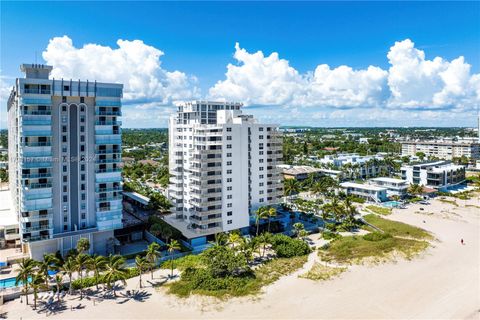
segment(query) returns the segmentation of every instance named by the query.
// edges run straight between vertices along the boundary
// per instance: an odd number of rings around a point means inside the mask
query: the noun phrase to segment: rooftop
[[[397,183],[397,184],[401,183],[405,183],[407,182],[406,180],[398,179],[387,177],[380,177],[376,178],[373,178],[369,180],[372,181],[378,181],[382,182]]]
[[[346,188],[350,187],[353,188],[368,190],[377,191],[382,191],[387,189],[380,187],[378,187],[373,185],[356,183],[352,182],[344,182],[339,184],[341,185],[339,186]]]
[[[322,169],[309,166],[291,166],[291,167],[283,169],[283,174],[294,175],[302,174],[317,173],[322,171]]]
[[[128,197],[144,205],[148,205],[150,201],[151,200],[147,197],[140,194],[136,192],[123,192],[123,195]]]

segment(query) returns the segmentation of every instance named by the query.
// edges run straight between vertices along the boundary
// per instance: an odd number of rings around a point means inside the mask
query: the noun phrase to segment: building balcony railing
[[[22,124],[23,126],[27,126],[46,125],[51,125],[52,121],[50,116],[48,119],[30,119],[22,118]]]
[[[119,186],[115,187],[97,188],[99,187],[95,188],[95,192],[99,193],[110,192],[121,192],[123,190],[122,186]]]
[[[51,110],[24,110],[23,115],[33,116],[40,115],[46,115],[51,116]]]
[[[32,211],[43,210],[52,209],[52,203],[51,201],[43,202],[37,201],[33,200],[35,201],[22,202],[21,205],[21,211]]]
[[[120,121],[97,121],[96,120],[95,125],[120,125],[123,123]]]
[[[51,213],[43,214],[31,214],[24,216],[23,215],[20,217],[20,221],[23,223],[32,222],[36,222],[44,220],[49,220],[50,223],[53,223],[53,213],[49,212]]]
[[[102,137],[101,139],[101,136],[96,136],[95,143],[98,145],[119,145],[122,143],[120,135],[109,135],[111,136],[106,136],[107,138]]]
[[[96,111],[96,115],[101,116],[122,116],[122,112],[120,111]]]
[[[34,130],[22,128],[20,131],[20,134],[25,137],[49,137],[52,135],[52,131],[50,130]]]
[[[111,175],[103,176],[103,174],[99,173],[101,174],[97,174],[95,180],[96,183],[109,183],[118,182],[122,182],[122,177],[119,173],[119,175]]]
[[[97,163],[120,163],[122,161],[121,158],[113,159],[98,159],[97,157],[96,162]]]
[[[97,169],[96,168],[95,173],[105,173],[116,172],[120,172],[123,170],[120,168],[110,168],[108,169]]]
[[[25,142],[24,141],[23,146],[30,147],[41,147],[52,146],[51,142]]]
[[[22,174],[22,179],[31,179],[46,178],[50,178],[52,177],[52,173],[50,172],[46,173],[36,173]]]
[[[119,129],[115,130],[111,129],[97,129],[99,130],[95,130],[95,135],[102,136],[108,135],[113,136],[121,135],[121,130]]]
[[[26,94],[51,94],[51,90],[50,89],[46,89],[35,88],[31,89],[24,89],[23,93]]]
[[[52,188],[52,183],[32,183],[27,186],[23,187],[26,189],[24,190],[33,189],[39,189]]]
[[[120,154],[122,153],[121,149],[96,149],[95,152],[95,154]]]
[[[51,168],[52,166],[52,162],[36,161],[31,161],[27,162],[22,162],[20,163],[20,167],[24,169],[36,169]]]
[[[23,227],[21,228],[21,232],[26,233],[36,232],[52,230],[53,232],[53,226],[49,225],[37,225],[39,226]]]
[[[49,235],[37,235],[33,236],[23,236],[23,241],[26,242],[30,242],[42,240],[46,240],[51,238],[51,236]]]

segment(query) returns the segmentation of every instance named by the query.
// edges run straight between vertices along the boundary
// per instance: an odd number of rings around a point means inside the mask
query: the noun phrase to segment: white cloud
[[[415,48],[411,40],[407,39],[393,44],[387,56],[391,65],[388,71],[375,66],[370,66],[365,69],[357,70],[345,65],[333,68],[326,64],[318,65],[313,72],[302,74],[289,65],[289,61],[280,58],[276,51],[265,57],[264,52],[249,53],[236,44],[234,57],[239,65],[228,64],[225,79],[216,83],[209,91],[210,97],[238,100],[250,105],[287,105],[293,107],[303,107],[368,108],[377,107],[393,109],[399,108],[424,110],[441,109],[471,110],[479,100],[480,90],[480,75],[470,74],[470,65],[465,62],[463,56],[449,62],[439,57],[427,61],[424,52]]]
[[[47,64],[54,66],[51,76],[56,78],[93,79],[98,81],[124,83],[124,97],[126,101],[156,102],[163,105],[169,105],[175,100],[195,97],[199,96],[199,90],[196,86],[196,78],[179,71],[169,71],[162,69],[160,58],[164,55],[162,51],[139,40],[130,41],[121,39],[117,41],[118,48],[113,48],[96,44],[86,44],[81,48],[76,48],[68,36],[52,38],[42,56]]]

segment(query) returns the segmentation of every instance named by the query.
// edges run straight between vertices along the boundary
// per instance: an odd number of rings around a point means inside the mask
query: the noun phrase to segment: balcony
[[[96,115],[101,116],[122,116],[122,112],[120,111],[96,111]]]
[[[32,117],[28,116],[24,116],[20,119],[22,119],[22,125],[25,126],[36,126],[41,125],[50,126],[52,122],[51,117],[49,116],[45,116],[39,117],[41,116]]]
[[[52,166],[52,162],[50,161],[25,161],[20,163],[20,167],[24,169],[36,169],[51,168]]]
[[[95,154],[120,154],[122,153],[121,149],[96,149],[95,152]]]
[[[122,182],[122,177],[120,173],[121,172],[113,172],[109,173],[97,173],[96,176],[96,180],[95,178],[96,183]]]
[[[37,222],[43,220],[49,220],[50,223],[53,223],[53,214],[54,213],[50,212],[46,214],[32,214],[22,215],[20,218],[21,222],[24,223],[33,222]]]
[[[97,157],[96,161],[97,165],[99,163],[105,164],[112,163],[119,163],[121,162],[121,158],[111,159],[98,159]]]
[[[118,187],[113,187],[99,188],[95,188],[95,192],[97,193],[114,192],[121,192],[123,190],[122,186],[116,186]]]
[[[20,155],[26,158],[31,157],[51,157],[52,155],[52,151],[51,147],[24,147],[20,149]]]
[[[107,169],[97,169],[96,168],[95,173],[107,173],[116,172],[120,172],[123,170],[120,168],[109,168]]]
[[[113,134],[112,135],[100,136],[96,136],[95,139],[95,143],[98,145],[118,145],[122,143],[121,136],[120,134],[117,135]]]
[[[120,121],[97,121],[96,120],[95,125],[119,125],[119,126],[123,123]]]
[[[25,110],[23,114],[26,115],[31,116],[29,115],[35,116],[42,115],[46,115],[51,116],[51,110]]]
[[[22,174],[22,179],[31,179],[46,178],[50,178],[52,177],[52,173],[50,172],[46,173],[36,173]]]
[[[35,236],[23,236],[23,241],[26,242],[31,242],[35,241],[44,240],[50,239],[50,235],[37,235]]]
[[[49,89],[31,88],[27,89],[24,89],[23,93],[26,94],[51,94],[51,90]]]
[[[122,200],[122,196],[120,193],[119,195],[111,196],[103,196],[96,198],[95,202],[107,202],[111,201]]]
[[[30,147],[47,147],[52,145],[50,141],[46,142],[25,142],[24,141],[23,146]]]
[[[27,190],[30,189],[34,190],[37,189],[41,189],[52,188],[52,183],[32,183],[27,186],[24,187],[26,191]]]
[[[27,233],[45,231],[52,230],[53,232],[53,226],[49,224],[47,225],[40,225],[28,227],[22,227],[21,230],[23,233]]]

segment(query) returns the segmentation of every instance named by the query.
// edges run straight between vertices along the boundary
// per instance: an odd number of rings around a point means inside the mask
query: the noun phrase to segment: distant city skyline
[[[175,110],[174,103],[181,100],[212,99],[234,100],[245,104],[244,112],[252,114],[263,122],[300,126],[335,127],[476,126],[477,109],[480,104],[480,2],[314,2],[298,3],[246,2],[213,2],[209,3],[161,2],[47,2],[1,2],[0,129],[6,129],[6,102],[15,78],[20,76],[19,64],[36,62],[52,65],[54,78],[93,80],[124,83],[125,88],[123,120],[125,128],[167,127],[168,118]]]

